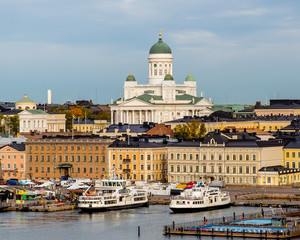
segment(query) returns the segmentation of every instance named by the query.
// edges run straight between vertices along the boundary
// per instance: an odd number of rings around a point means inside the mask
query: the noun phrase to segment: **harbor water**
[[[93,214],[82,213],[78,210],[57,212],[6,212],[0,213],[0,223],[1,239],[10,240],[66,240],[70,239],[75,240],[97,240],[101,239],[116,240],[124,240],[173,239],[180,239],[187,240],[200,238],[194,236],[164,236],[162,233],[163,225],[172,224],[173,220],[175,223],[195,221],[202,219],[206,217],[207,219],[225,216],[232,216],[234,211],[237,215],[244,213],[250,213],[259,211],[259,208],[247,207],[232,207],[225,209],[184,214],[172,214],[168,205],[150,205],[149,207],[105,212],[91,213]],[[222,238],[214,237],[213,240],[226,239]],[[140,226],[140,236],[138,236],[138,226]],[[213,239],[209,237],[203,237],[200,239]]]

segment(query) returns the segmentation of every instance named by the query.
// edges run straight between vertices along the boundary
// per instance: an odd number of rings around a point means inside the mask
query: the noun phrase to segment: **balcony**
[[[123,173],[130,173],[131,171],[131,169],[123,169]]]
[[[123,163],[127,163],[131,162],[131,159],[127,158],[125,158],[124,160],[123,158]]]

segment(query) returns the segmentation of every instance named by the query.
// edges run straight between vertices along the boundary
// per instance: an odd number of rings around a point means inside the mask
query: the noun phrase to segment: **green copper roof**
[[[25,93],[24,98],[20,99],[17,103],[30,103],[28,102],[32,103],[36,103],[34,101],[28,98],[26,94]]]
[[[164,78],[165,81],[170,81],[170,80],[174,81],[173,76],[171,74],[167,74]]]
[[[36,109],[38,110],[25,110],[31,113],[32,114],[46,114],[48,113],[40,109]]]
[[[191,75],[191,73],[189,73],[189,74],[186,78],[185,81],[195,81],[194,77]]]
[[[152,46],[149,52],[149,54],[170,54],[172,53],[170,48],[167,44],[162,41],[161,32],[159,34],[159,39],[157,43]]]
[[[130,74],[126,79],[126,81],[136,81],[135,77],[131,74],[131,71]]]

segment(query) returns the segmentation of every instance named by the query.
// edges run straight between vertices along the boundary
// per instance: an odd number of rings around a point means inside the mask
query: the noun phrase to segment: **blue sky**
[[[63,103],[68,100],[85,99],[103,104],[110,103],[110,98],[117,99],[123,91],[124,81],[131,70],[139,83],[146,83],[148,75],[148,50],[158,39],[158,31],[162,28],[163,40],[172,48],[173,58],[173,75],[176,83],[182,83],[190,70],[197,81],[198,92],[203,91],[206,98],[212,98],[213,102],[218,104],[229,103],[241,103],[254,104],[258,99],[264,103],[271,98],[299,98],[300,76],[300,0],[188,0],[102,0],[0,0],[0,101],[17,101],[26,93],[37,102],[45,102],[47,98],[47,89],[52,89],[52,102]]]

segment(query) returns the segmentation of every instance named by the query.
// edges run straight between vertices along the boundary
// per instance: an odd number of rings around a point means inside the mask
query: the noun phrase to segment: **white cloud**
[[[241,16],[255,16],[266,15],[264,14],[268,13],[272,11],[270,9],[262,8],[257,8],[255,9],[240,10],[228,11],[224,12],[224,13],[220,15],[224,17]]]

